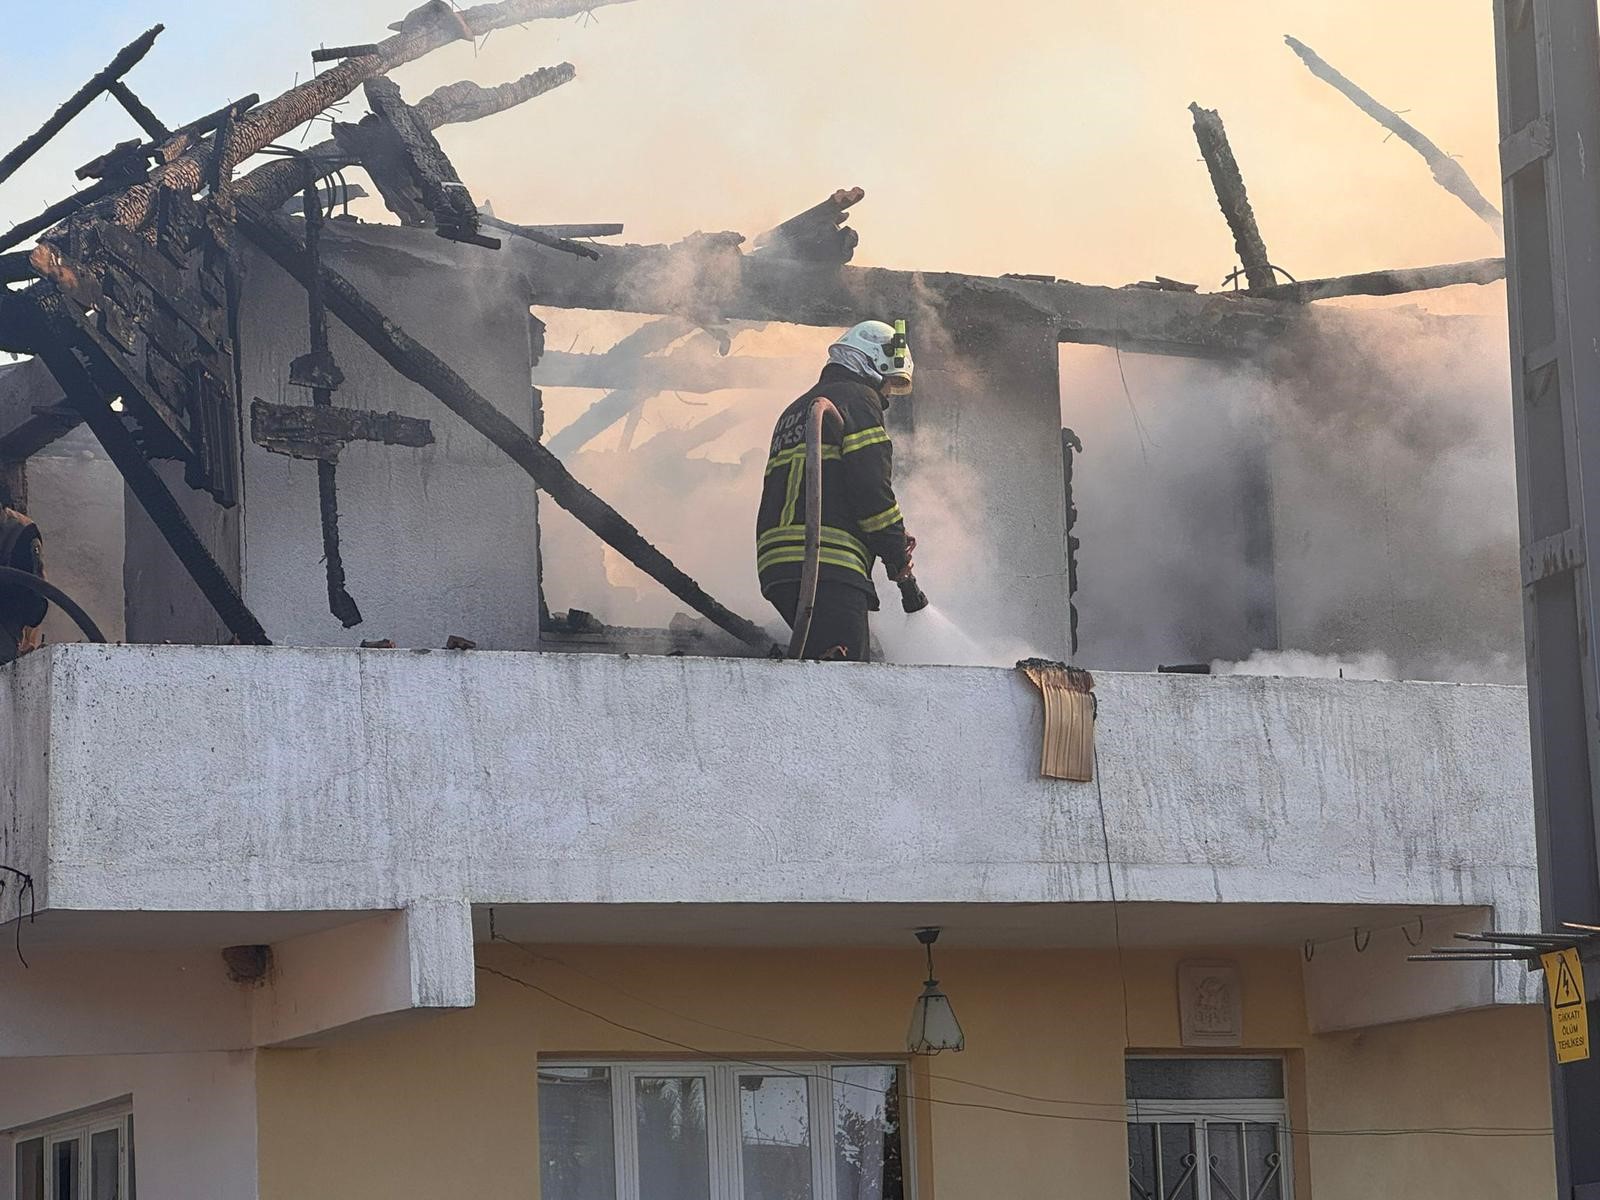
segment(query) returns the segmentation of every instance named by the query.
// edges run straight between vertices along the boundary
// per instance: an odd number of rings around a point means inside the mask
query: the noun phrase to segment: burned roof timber
[[[1233,296],[1094,286],[1068,282],[839,266],[740,253],[734,240],[698,238],[673,245],[619,245],[606,247],[599,262],[579,262],[517,246],[519,252],[538,255],[528,271],[533,304],[697,317],[707,311],[732,319],[847,327],[864,312],[912,313],[929,305],[941,309],[957,292],[986,292],[999,301],[1020,299],[1057,323],[1061,342],[1120,346],[1123,350],[1206,358],[1248,357],[1290,326],[1299,310],[1281,303]]]
[[[1438,184],[1460,200],[1503,239],[1504,225],[1502,214],[1478,189],[1460,163],[1441,149],[1418,129],[1393,110],[1382,104],[1328,63],[1306,44],[1286,34],[1284,40],[1311,73],[1337,90],[1371,118],[1400,138],[1424,159]]]
[[[1232,233],[1243,270],[1251,289],[1268,287],[1276,283],[1276,275],[1248,197],[1244,181],[1219,113],[1191,102],[1194,132],[1222,211]]]

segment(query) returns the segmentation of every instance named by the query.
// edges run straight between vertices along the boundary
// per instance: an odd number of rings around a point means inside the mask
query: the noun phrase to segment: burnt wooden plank
[[[331,407],[282,405],[257,398],[251,404],[251,439],[268,451],[306,460],[335,462],[346,445],[353,441],[368,441],[395,446],[424,447],[435,441],[430,421],[396,413]]]
[[[150,138],[157,140],[164,140],[171,136],[171,132],[127,85],[119,79],[111,82],[107,85],[107,90],[121,105]]]
[[[109,409],[109,397],[73,352],[75,330],[83,327],[69,318],[59,295],[30,295],[24,306],[42,357],[70,401],[90,427],[133,494],[236,640],[244,644],[267,645],[272,643],[234,585],[212,555],[161,478],[156,474],[119,416]]]
[[[460,240],[473,240],[478,236],[479,218],[476,204],[426,122],[404,100],[397,84],[385,76],[366,80],[364,91],[380,130],[399,148],[441,234]]]
[[[432,216],[411,173],[405,157],[396,144],[368,117],[359,124],[335,122],[333,129],[335,144],[346,156],[359,162],[371,178],[386,206],[403,224],[421,227],[431,223]]]

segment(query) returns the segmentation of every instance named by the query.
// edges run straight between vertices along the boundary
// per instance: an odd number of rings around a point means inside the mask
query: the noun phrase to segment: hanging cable
[[[534,992],[611,1027],[681,1050],[707,1060],[759,1068],[772,1073],[817,1080],[839,1087],[855,1087],[877,1092],[874,1086],[820,1076],[807,1071],[783,1071],[782,1065],[714,1051],[617,1020],[533,982],[483,964],[476,964],[476,970]],[[1286,1123],[1280,1127],[1285,1134],[1324,1137],[1383,1137],[1416,1136],[1479,1137],[1491,1138],[1551,1136],[1551,1127],[1535,1128],[1483,1126],[1447,1127],[1410,1127],[1325,1130],[1298,1128]],[[912,1102],[986,1111],[1050,1120],[1126,1126],[1126,1116],[1099,1117],[1076,1114],[1039,1112],[1005,1106],[908,1093],[905,1097]],[[1212,1119],[1237,1123],[1250,1123],[1254,1118],[1218,1114]],[[1141,1104],[1142,1108],[1154,1115],[1179,1112]],[[1048,1101],[1052,1103],[1075,1103],[1070,1101]]]

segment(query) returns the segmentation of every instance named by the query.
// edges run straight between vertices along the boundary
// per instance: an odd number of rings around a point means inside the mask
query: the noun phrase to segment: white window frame
[[[1275,1123],[1279,1128],[1278,1140],[1280,1192],[1282,1200],[1293,1200],[1293,1181],[1292,1137],[1287,1096],[1280,1098],[1258,1098],[1217,1100],[1144,1098],[1127,1100],[1127,1119],[1129,1124],[1188,1124],[1194,1126],[1194,1143],[1197,1160],[1195,1200],[1227,1200],[1212,1193],[1208,1124]],[[1198,1060],[1204,1056],[1188,1055],[1129,1055],[1126,1060]],[[1287,1092],[1288,1064],[1279,1055],[1249,1054],[1241,1057],[1279,1062]]]
[[[92,1200],[92,1141],[95,1134],[111,1131],[117,1131],[119,1155],[117,1197],[121,1200],[130,1200],[130,1158],[133,1110],[131,1102],[123,1101],[12,1129],[7,1133],[13,1171],[17,1144],[36,1139],[43,1140],[46,1200],[52,1200],[56,1193],[56,1145],[76,1139],[78,1146],[76,1157],[79,1191],[74,1200]],[[16,1200],[17,1181],[13,1179],[12,1200]]]
[[[729,1063],[724,1061],[686,1060],[644,1061],[628,1060],[540,1058],[539,1069],[603,1069],[609,1072],[617,1200],[639,1200],[635,1095],[638,1078],[701,1078],[705,1079],[710,1200],[743,1200],[743,1164],[739,1077],[755,1075],[792,1075],[808,1079],[808,1112],[813,1185],[812,1200],[837,1200],[834,1154],[835,1088],[831,1071],[842,1068],[881,1067],[898,1070],[901,1083],[900,1128],[902,1178],[905,1200],[916,1200],[914,1125],[909,1095],[910,1065],[904,1058],[873,1058]]]

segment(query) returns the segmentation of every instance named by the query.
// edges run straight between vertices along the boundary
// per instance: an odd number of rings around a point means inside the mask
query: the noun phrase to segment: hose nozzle
[[[907,615],[928,608],[929,600],[918,584],[914,576],[908,572],[896,581],[901,593],[903,610]]]

